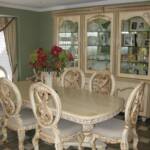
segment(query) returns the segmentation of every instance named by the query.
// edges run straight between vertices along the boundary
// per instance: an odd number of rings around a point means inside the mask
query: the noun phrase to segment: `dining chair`
[[[136,132],[136,124],[138,116],[138,115],[143,98],[145,83],[143,82],[139,84],[138,84],[131,93],[127,101],[126,107],[125,110],[125,120],[121,120],[116,118],[113,118],[109,120],[107,120],[101,123],[96,124],[92,131],[93,135],[94,135],[95,139],[94,141],[96,141],[98,139],[106,143],[113,144],[121,143],[120,144],[120,146],[121,150],[129,150],[129,141],[131,137],[130,135],[132,134],[133,145],[133,149],[135,150],[139,149],[137,148],[138,140],[138,136]],[[95,144],[95,142],[94,143],[93,148]]]
[[[89,82],[89,90],[90,92],[94,92],[101,93],[105,95],[113,95],[115,91],[115,80],[113,74],[112,74],[108,72],[104,71],[105,72],[97,72],[93,73],[93,74],[90,79]]]
[[[4,67],[0,66],[0,78],[8,78],[8,75]]]
[[[85,77],[83,71],[78,68],[67,68],[64,72],[61,77],[61,86],[63,87],[78,88],[84,88],[85,82]]]
[[[34,149],[37,150],[39,149],[38,140],[40,139],[50,144],[54,143],[55,145],[55,149],[58,150],[62,150],[63,148],[63,143],[75,138],[79,140],[81,135],[82,127],[81,125],[62,119],[60,119],[61,117],[61,113],[62,107],[60,98],[56,92],[55,90],[54,90],[50,87],[40,82],[39,83],[35,83],[31,85],[29,92],[32,107],[36,120],[37,118],[38,125],[36,129],[36,132],[34,137],[33,140]],[[82,144],[80,142],[79,144],[79,149],[81,149],[80,145]]]
[[[24,147],[25,131],[33,129],[35,129],[37,123],[32,111],[32,109],[22,107],[22,98],[20,93],[16,85],[8,79],[3,78],[1,79],[0,80],[0,91],[2,95],[1,99],[4,112],[5,116],[4,120],[4,124],[2,128],[3,136],[4,136],[3,141],[6,141],[7,139],[7,128],[8,128],[14,131],[17,131],[18,137],[18,144],[19,150],[23,150],[24,148]]]

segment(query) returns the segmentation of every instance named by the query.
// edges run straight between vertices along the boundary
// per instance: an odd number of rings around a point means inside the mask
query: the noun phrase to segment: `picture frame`
[[[138,23],[135,21],[131,21],[130,26],[131,31],[136,31],[138,27]]]
[[[130,30],[133,31],[143,31],[145,28],[145,22],[143,18],[139,17],[136,17],[130,20]]]
[[[135,46],[135,39],[134,34],[124,34],[123,39],[123,46],[126,47],[131,46]]]

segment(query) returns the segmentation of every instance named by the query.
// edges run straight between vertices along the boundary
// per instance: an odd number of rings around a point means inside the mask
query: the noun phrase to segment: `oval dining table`
[[[118,97],[104,95],[97,93],[91,92],[85,89],[74,89],[70,88],[54,87],[54,88],[58,94],[61,100],[62,105],[62,109],[61,118],[71,121],[81,124],[82,124],[83,128],[83,132],[88,133],[90,133],[91,129],[93,128],[94,124],[107,120],[113,117],[119,113],[123,108],[124,104],[122,99]],[[29,95],[29,89],[30,85],[34,82],[28,81],[19,81],[15,83],[18,87],[20,91],[22,96],[23,104],[27,106],[27,107],[31,107]]]

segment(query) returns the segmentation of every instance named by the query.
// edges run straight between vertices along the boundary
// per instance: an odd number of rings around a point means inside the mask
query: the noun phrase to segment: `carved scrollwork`
[[[69,69],[68,69],[63,73],[62,78],[62,86],[64,87],[77,88],[77,89],[85,87],[84,86],[84,81],[85,83],[84,75],[82,71],[76,68],[71,68]]]
[[[42,83],[36,83],[32,85],[30,89],[30,97],[34,113],[37,119],[37,120],[42,127],[49,127],[56,124],[59,121],[60,117],[61,107],[61,103],[59,97],[55,91],[51,88],[48,87]],[[58,113],[54,112],[54,108],[57,112]],[[54,115],[56,116],[54,118]],[[56,115],[55,114],[53,114],[56,113]]]
[[[1,95],[2,105],[7,116],[7,117],[12,116],[19,113],[21,106],[22,102],[21,104],[21,96],[16,86],[10,81],[6,79],[1,79],[0,82],[0,89]]]
[[[105,95],[111,95],[111,93],[113,86],[112,84],[114,83],[112,80],[111,75],[108,73],[104,73],[100,72],[98,73],[94,73],[91,78],[90,81],[89,90],[92,91],[99,93],[101,93]]]
[[[132,127],[135,127],[136,125],[138,114],[140,110],[141,104],[142,106],[142,101],[144,93],[145,83],[141,83],[139,87],[138,87],[132,92],[136,92],[134,93],[133,93],[131,101],[131,108],[130,106],[127,110],[126,108],[126,112],[128,117],[126,120],[126,124],[127,124]]]

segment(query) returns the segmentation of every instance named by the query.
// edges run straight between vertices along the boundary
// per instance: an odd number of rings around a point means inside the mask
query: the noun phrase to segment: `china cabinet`
[[[103,14],[99,14],[85,15],[85,57],[85,71],[88,72],[95,70],[95,71],[106,70],[111,70],[112,68],[112,58],[113,44],[112,40],[113,34],[113,13],[101,13]]]
[[[122,88],[135,87],[143,79],[147,84],[144,96],[144,100],[141,109],[140,115],[146,118],[150,118],[150,113],[149,109],[150,103],[150,50],[150,1],[149,3],[124,5],[100,6],[76,9],[72,9],[54,12],[55,24],[55,42],[65,49],[70,51],[73,53],[75,60],[70,66],[78,67],[83,70],[86,76],[86,81],[85,88],[87,88],[89,83],[89,79],[93,72],[99,71],[108,70],[115,76],[116,82],[116,88]],[[130,93],[132,88],[131,89],[119,94],[120,97],[124,97],[125,100]]]
[[[150,48],[150,10],[148,11],[136,11],[120,12],[119,15],[119,46],[118,51],[119,55],[118,64],[118,73],[120,77],[136,78],[141,79],[150,79],[150,52],[149,54]]]
[[[70,51],[72,54],[74,58],[74,61],[70,63],[68,67],[78,67],[80,63],[79,64],[80,48],[80,16],[78,15],[76,16],[65,16],[57,17],[56,20],[56,26],[57,24],[56,30],[57,34],[56,32],[57,38],[56,36],[57,43],[58,45],[67,51]]]

